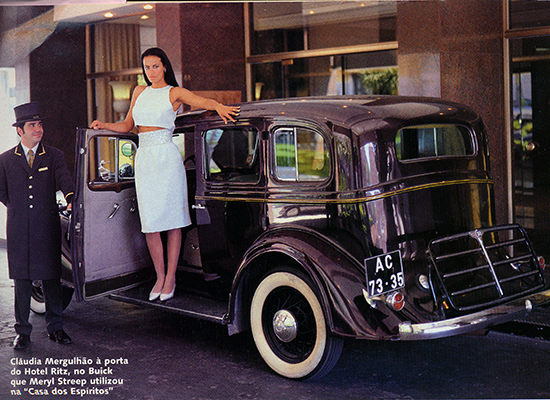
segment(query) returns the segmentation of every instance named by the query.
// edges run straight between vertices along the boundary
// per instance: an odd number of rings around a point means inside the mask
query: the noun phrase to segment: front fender
[[[259,237],[247,252],[234,278],[230,299],[229,334],[237,333],[247,329],[249,324],[249,306],[253,293],[263,276],[274,268],[285,266],[296,268],[307,274],[316,286],[325,315],[329,331],[336,336],[374,338],[390,333],[383,326],[382,320],[387,317],[367,304],[362,294],[365,287],[365,271],[363,265],[335,242],[315,231],[301,227],[286,226],[269,230]]]

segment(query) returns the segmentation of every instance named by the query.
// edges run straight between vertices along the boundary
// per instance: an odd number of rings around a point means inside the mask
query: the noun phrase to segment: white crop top
[[[132,111],[135,126],[144,126],[164,128],[173,130],[175,126],[174,122],[176,114],[170,101],[170,89],[173,87],[169,85],[162,88],[153,88],[149,85],[137,98]]]

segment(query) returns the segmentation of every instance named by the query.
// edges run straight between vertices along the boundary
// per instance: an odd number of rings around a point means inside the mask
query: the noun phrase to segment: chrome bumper
[[[422,340],[440,338],[467,333],[493,326],[519,318],[529,313],[534,306],[548,302],[550,302],[550,288],[548,290],[524,297],[505,304],[475,313],[450,319],[427,323],[413,324],[409,322],[404,322],[399,325],[399,340]]]

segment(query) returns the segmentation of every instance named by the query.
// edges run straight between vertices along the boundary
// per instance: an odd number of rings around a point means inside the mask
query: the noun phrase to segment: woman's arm
[[[241,107],[231,106],[226,106],[212,99],[209,99],[199,96],[184,88],[176,87],[172,89],[171,95],[172,103],[179,105],[183,103],[196,108],[201,108],[209,110],[215,110],[226,124],[228,120],[235,122],[234,117],[238,116]]]
[[[130,131],[134,128],[134,123],[132,111],[136,100],[139,95],[145,90],[146,86],[137,86],[133,91],[131,104],[127,115],[124,121],[113,123],[104,122],[97,120],[93,121],[90,127],[97,130],[100,129],[105,129],[110,130],[114,132],[125,133]]]

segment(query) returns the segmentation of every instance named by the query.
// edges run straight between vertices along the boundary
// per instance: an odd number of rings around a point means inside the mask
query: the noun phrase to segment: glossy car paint
[[[176,122],[176,131],[193,137],[185,143],[194,143],[194,163],[186,163],[195,224],[187,239],[196,238],[194,245],[200,256],[192,259],[182,251],[181,262],[183,268],[204,272],[205,277],[215,277],[216,296],[227,303],[227,314],[223,319],[232,334],[249,328],[248,311],[253,291],[265,274],[274,268],[285,267],[302,271],[312,280],[321,302],[331,334],[344,337],[379,339],[400,339],[400,323],[416,324],[456,318],[488,308],[484,306],[466,312],[455,309],[443,302],[428,254],[429,243],[434,239],[495,225],[493,184],[483,123],[477,114],[464,106],[435,99],[375,96],[275,100],[241,104],[241,114],[234,127],[246,127],[257,131],[259,136],[256,162],[260,171],[256,180],[248,182],[214,181],[206,179],[207,173],[204,134],[208,129],[228,129],[218,117],[209,112],[197,112],[180,116]],[[275,173],[273,132],[286,127],[299,127],[312,130],[324,138],[328,151],[329,173],[326,179],[301,182],[281,180]],[[398,161],[395,143],[397,131],[404,127],[441,123],[456,124],[467,127],[473,136],[473,155],[457,157],[435,157],[407,162]],[[365,259],[400,249],[405,279],[405,308],[400,311],[393,310],[385,303],[385,295],[366,297]],[[77,217],[72,228],[77,239],[80,233],[73,226],[83,221],[78,212],[88,207],[77,194]],[[80,260],[86,241],[73,241],[72,258]],[[542,290],[544,283],[542,277],[515,298]],[[75,273],[78,288],[87,280],[83,269],[94,269],[85,263]],[[113,290],[114,286],[107,279],[96,282],[96,293]],[[420,275],[429,277],[431,290],[424,290],[417,281]],[[129,183],[100,189],[117,191],[132,190]],[[132,274],[116,278],[126,286],[132,283]],[[82,170],[79,178],[84,182],[87,176]],[[88,146],[82,141],[79,148],[84,149]],[[77,288],[77,298],[83,298],[82,294]]]

